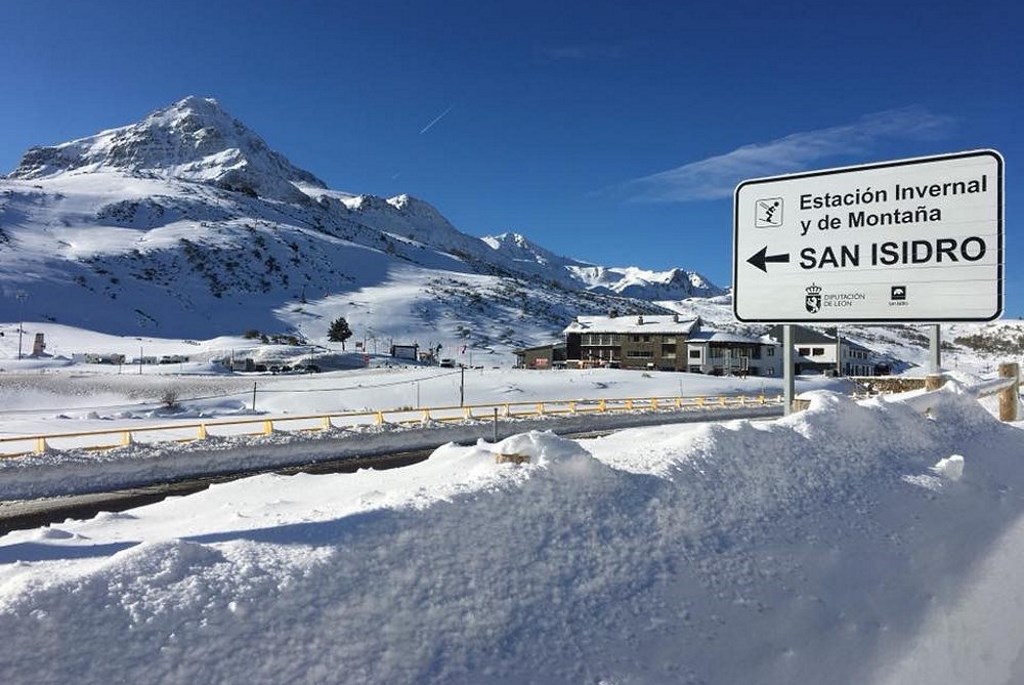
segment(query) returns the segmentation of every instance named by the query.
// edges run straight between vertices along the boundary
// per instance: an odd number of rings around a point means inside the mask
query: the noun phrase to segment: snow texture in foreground
[[[974,401],[949,391],[927,419],[899,401],[855,402],[817,391],[807,412],[772,422],[635,429],[578,443],[536,431],[495,444],[441,447],[427,462],[393,471],[321,476],[259,476],[129,512],[7,535],[0,543],[0,681],[73,682],[619,683],[1002,683],[1024,678],[1017,656],[1023,644],[1022,594],[1024,448],[1019,427],[999,424]],[[529,455],[529,465],[496,464],[495,452]]]

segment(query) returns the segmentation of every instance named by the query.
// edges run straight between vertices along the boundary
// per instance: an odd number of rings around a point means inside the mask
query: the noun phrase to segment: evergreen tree
[[[328,333],[328,340],[331,342],[341,342],[344,351],[345,347],[344,342],[353,335],[351,328],[344,317],[339,317],[331,323]]]

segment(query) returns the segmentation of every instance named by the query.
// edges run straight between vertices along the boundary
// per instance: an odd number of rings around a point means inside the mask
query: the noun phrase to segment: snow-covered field
[[[440,447],[427,462],[396,470],[339,475],[258,476],[131,511],[7,534],[0,543],[0,682],[606,683],[1014,683],[1024,678],[1019,655],[1024,644],[1024,525],[1024,424],[1003,425],[953,383],[927,418],[896,397],[858,402],[826,390],[812,390],[812,409],[784,419],[630,429],[604,438],[574,441],[532,431],[495,443]],[[181,383],[187,417],[249,411],[237,378],[175,375],[83,374],[73,367],[0,374],[4,432],[175,419],[153,413],[153,383]],[[536,372],[487,368],[466,373],[467,401],[668,395],[760,390],[764,380],[618,371]],[[263,377],[265,412],[290,413],[381,406],[453,402],[458,376],[438,376],[439,369],[382,368],[296,377]],[[530,456],[529,465],[496,464],[498,452]]]

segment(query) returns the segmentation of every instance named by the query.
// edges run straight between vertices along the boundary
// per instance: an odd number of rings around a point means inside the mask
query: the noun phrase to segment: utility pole
[[[23,358],[22,349],[22,343],[24,323],[24,303],[27,298],[27,294],[23,291],[18,291],[15,297],[20,303],[19,341],[18,346],[18,358],[19,360]]]
[[[460,366],[460,407],[464,407],[465,388],[465,384],[464,380],[465,374],[465,366]]]

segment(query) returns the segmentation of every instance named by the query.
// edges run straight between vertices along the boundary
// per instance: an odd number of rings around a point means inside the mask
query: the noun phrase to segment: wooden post
[[[1020,377],[1019,364],[1011,362],[1009,363],[1001,363],[999,366],[999,376],[1005,378],[1013,378],[1014,382],[1011,387],[999,393],[999,417],[1001,421],[1018,421],[1018,415],[1019,395]]]
[[[806,410],[810,407],[811,401],[807,399],[796,398],[792,400],[792,411],[793,413],[802,411]]]

